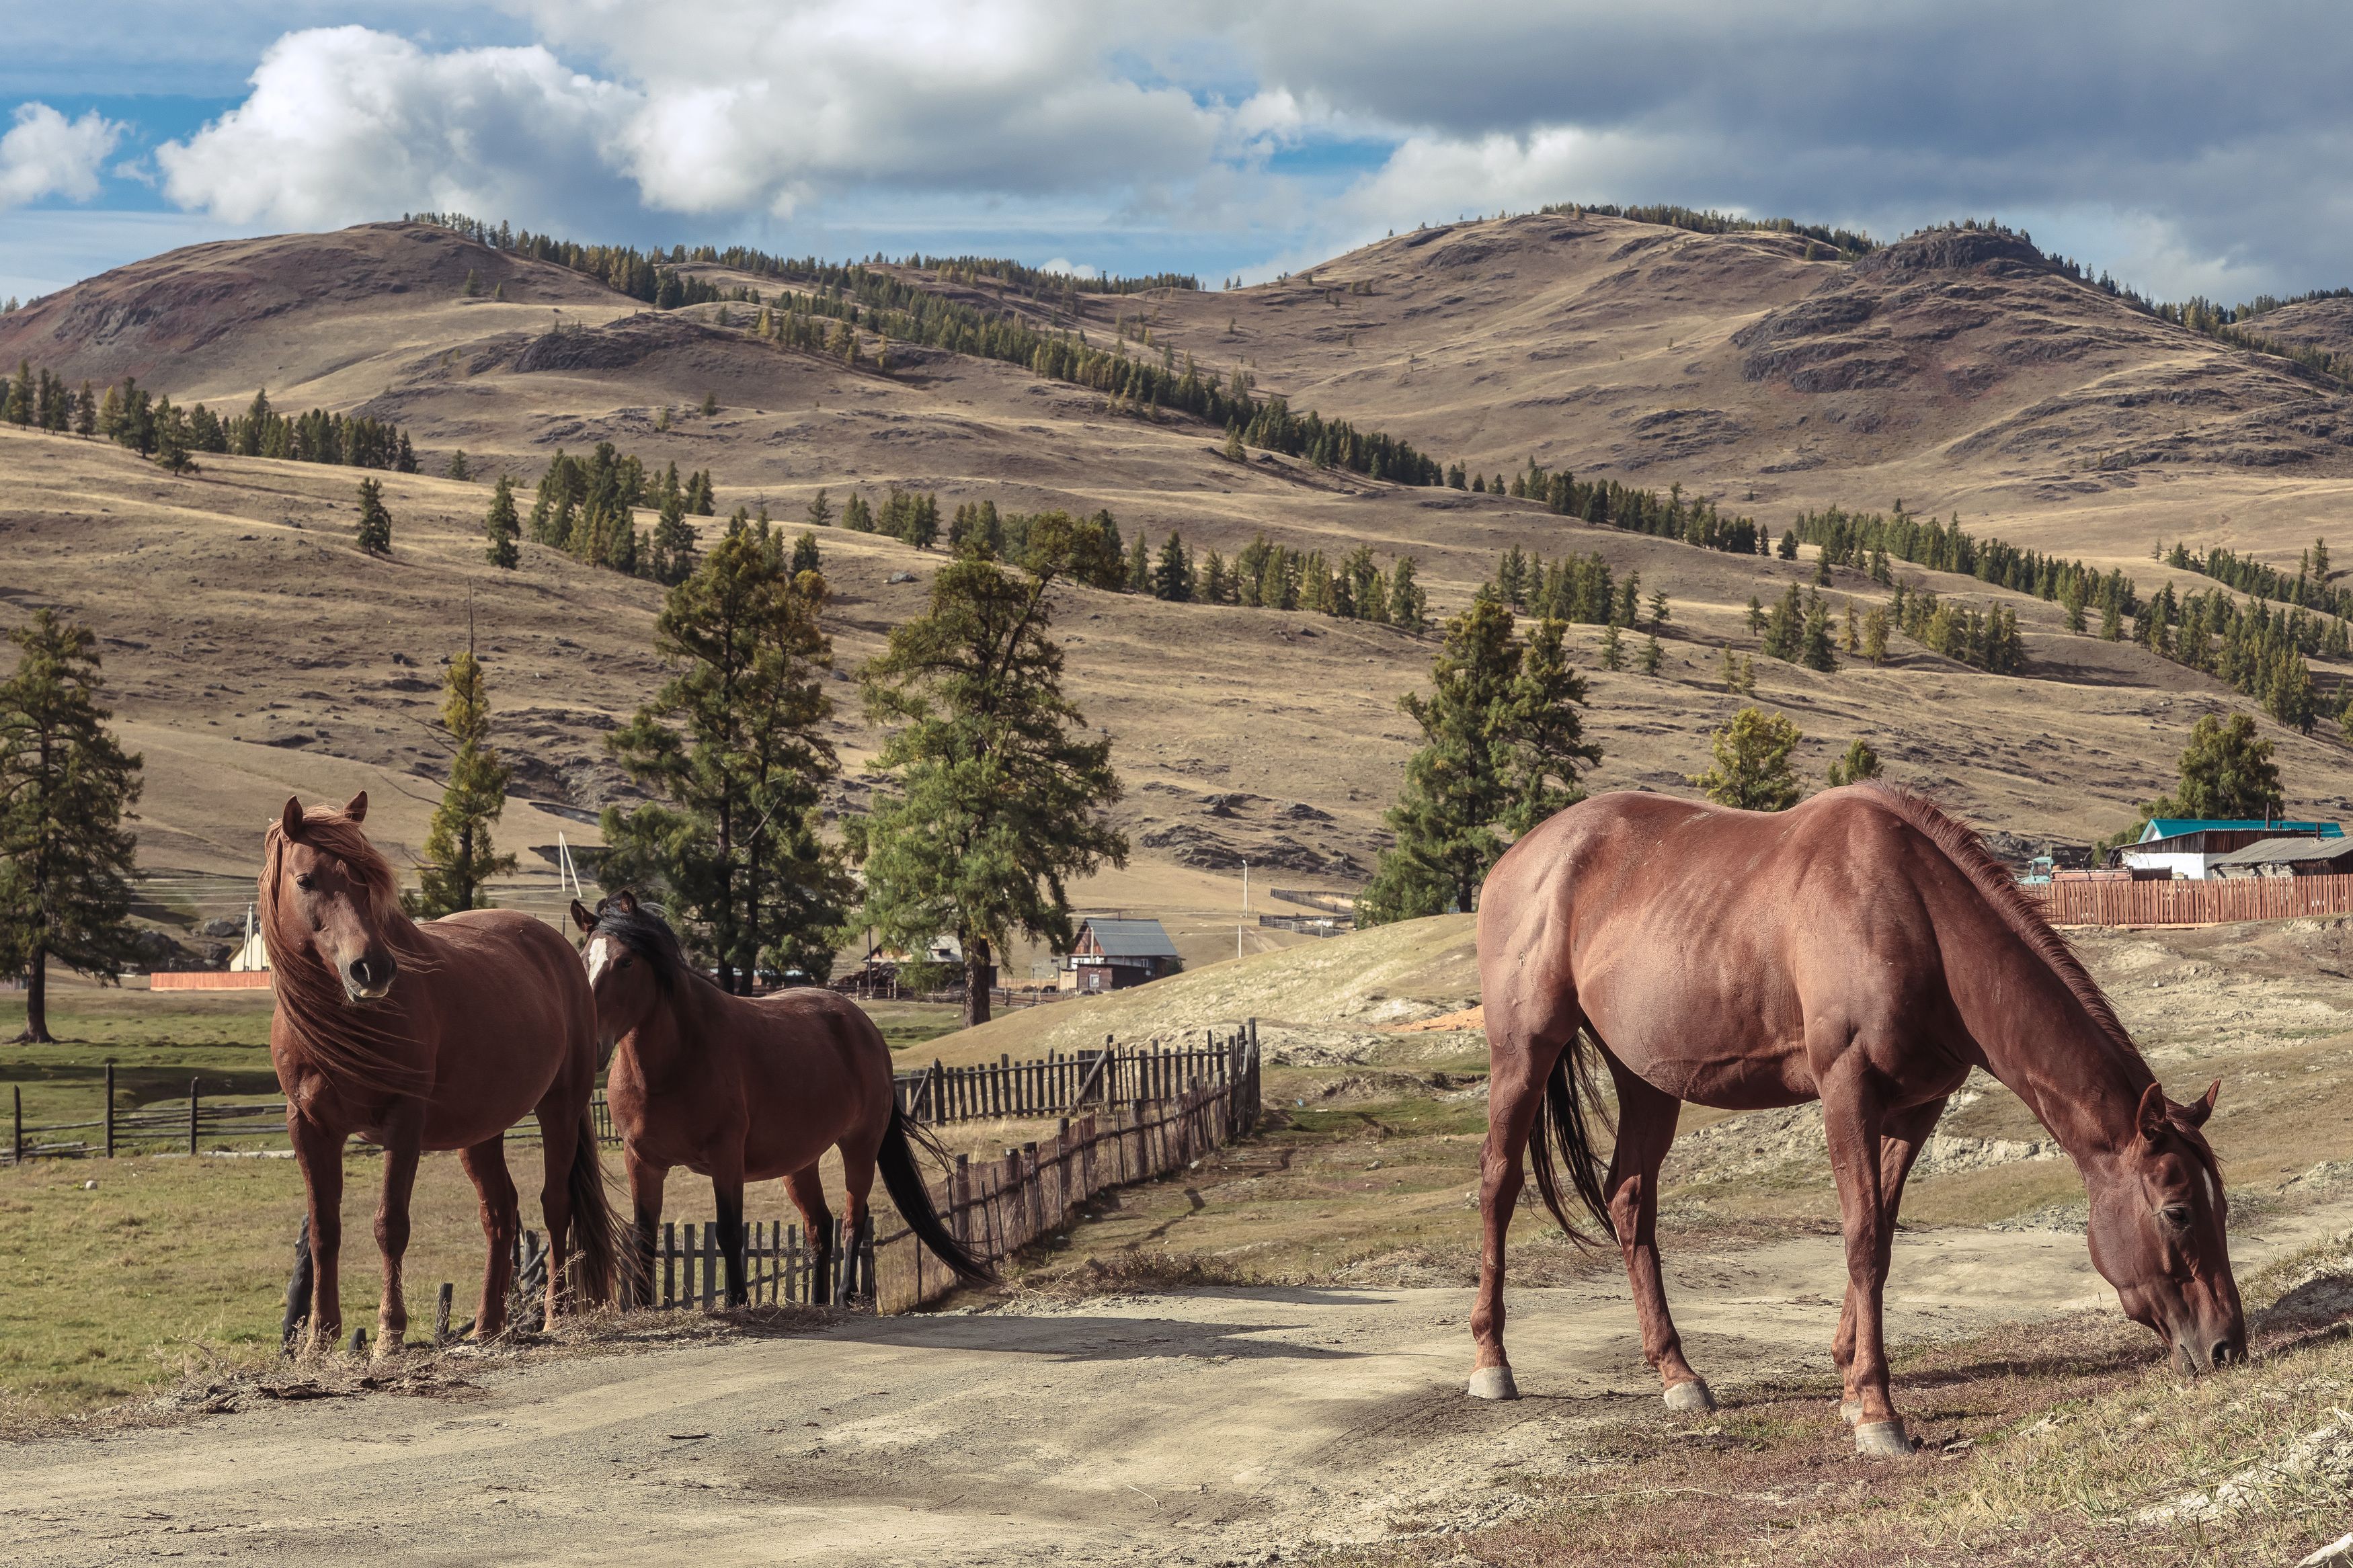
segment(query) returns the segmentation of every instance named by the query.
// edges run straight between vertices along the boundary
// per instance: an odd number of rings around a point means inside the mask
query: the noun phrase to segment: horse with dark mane
[[[1623,1251],[1649,1362],[1659,1370],[1670,1409],[1713,1409],[1712,1394],[1684,1357],[1662,1291],[1656,1243],[1657,1177],[1683,1100],[1738,1111],[1820,1100],[1840,1201],[1849,1281],[1833,1351],[1859,1451],[1876,1456],[1911,1451],[1890,1394],[1881,1302],[1902,1187],[1923,1142],[1973,1067],[2013,1089],[2074,1161],[2087,1187],[2089,1254],[2130,1317],[2156,1331],[2186,1373],[2244,1359],[2245,1324],[2227,1252],[2225,1200],[2215,1158],[2202,1133],[2220,1083],[2188,1106],[2168,1100],[2094,981],[1972,832],[1920,798],[1883,785],[1835,789],[1781,814],[1757,814],[1640,793],[1602,795],[1564,811],[1516,842],[1487,877],[1479,910],[1479,949],[1492,1067],[1489,1132],[1482,1159],[1482,1265],[1475,1313],[1473,1395],[1517,1396],[1504,1343],[1504,1240],[1530,1148],[1544,1202],[1574,1237],[1569,1194]],[[1617,1090],[1615,1144],[1605,1165],[1591,1133],[1597,1058]]]
[[[486,1339],[503,1329],[520,1204],[502,1151],[506,1129],[529,1114],[539,1121],[545,1165],[541,1201],[551,1245],[546,1305],[551,1319],[568,1306],[566,1251],[576,1232],[586,1294],[610,1299],[617,1248],[588,1105],[598,1068],[594,1004],[575,955],[558,931],[517,910],[466,910],[419,925],[400,910],[393,869],[360,830],[368,801],[364,792],[343,807],[305,810],[292,798],[267,835],[259,892],[259,923],[273,970],[272,1059],[288,1102],[289,1134],[307,1186],[311,1343],[332,1345],[340,1332],[339,1258],[343,1146],[354,1132],[385,1149],[384,1186],[374,1228],[385,1268],[377,1353],[399,1348],[407,1324],[401,1274],[419,1152],[456,1149],[478,1192],[489,1253],[474,1334]]]
[[[995,1275],[952,1235],[936,1212],[913,1154],[916,1142],[939,1152],[898,1108],[888,1045],[862,1008],[821,987],[796,987],[754,999],[730,995],[689,963],[672,929],[625,890],[604,900],[595,913],[574,902],[602,1043],[614,1052],[607,1083],[609,1110],[622,1140],[637,1226],[629,1293],[638,1303],[650,1300],[653,1240],[669,1170],[682,1165],[712,1180],[731,1307],[746,1300],[742,1192],[746,1182],[782,1177],[816,1253],[820,1298],[833,1290],[833,1221],[820,1181],[819,1163],[828,1148],[839,1149],[846,1188],[846,1242],[840,1261],[840,1295],[851,1295],[857,1262],[870,1227],[869,1195],[878,1167],[894,1205],[921,1242],[969,1282],[989,1282]]]

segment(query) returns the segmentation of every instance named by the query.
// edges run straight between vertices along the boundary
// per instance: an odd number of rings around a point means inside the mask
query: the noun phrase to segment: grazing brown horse
[[[1545,1202],[1573,1236],[1563,1183],[1623,1251],[1649,1362],[1659,1369],[1671,1409],[1712,1409],[1712,1395],[1684,1358],[1662,1291],[1655,1237],[1658,1173],[1684,1100],[1736,1111],[1820,1100],[1841,1213],[1849,1282],[1833,1351],[1861,1453],[1908,1453],[1883,1348],[1882,1296],[1901,1190],[1915,1155],[1971,1067],[1982,1068],[2016,1092],[2073,1159],[2088,1188],[2090,1256],[2131,1317],[2154,1330],[2189,1373],[2244,1359],[2244,1321],[2225,1241],[2226,1205],[2214,1157],[2200,1131],[2220,1084],[2189,1106],[2170,1103],[2093,979],[1971,832],[1921,799],[1882,785],[1834,789],[1783,814],[1756,814],[1644,794],[1605,795],[1566,810],[1518,841],[1489,874],[1480,907],[1479,948],[1492,1065],[1490,1126],[1482,1158],[1483,1265],[1474,1314],[1474,1395],[1516,1396],[1503,1342],[1504,1242],[1529,1146]],[[1588,1132],[1594,1054],[1607,1066],[1618,1098],[1615,1146],[1605,1169]]]
[[[551,1245],[546,1306],[551,1319],[566,1306],[566,1247],[576,1225],[586,1292],[610,1298],[617,1247],[588,1109],[597,1067],[594,1003],[569,945],[557,930],[516,910],[468,910],[419,925],[400,910],[393,870],[361,831],[368,799],[363,792],[343,807],[305,810],[292,798],[268,834],[259,890],[259,921],[273,971],[272,1058],[288,1103],[289,1133],[308,1189],[307,1258],[314,1271],[311,1342],[331,1346],[341,1330],[338,1269],[344,1142],[354,1132],[385,1150],[383,1194],[374,1227],[385,1274],[377,1352],[399,1348],[407,1324],[400,1269],[410,1232],[409,1204],[420,1152],[457,1150],[478,1191],[489,1256],[474,1334],[486,1339],[502,1329],[520,1205],[502,1152],[505,1130],[529,1113],[537,1115],[545,1158],[542,1205]]]
[[[755,999],[730,995],[687,962],[672,929],[624,890],[603,900],[595,913],[574,902],[603,1045],[614,1051],[607,1086],[609,1109],[622,1139],[637,1224],[629,1296],[640,1304],[651,1301],[652,1247],[668,1172],[681,1164],[712,1180],[730,1306],[746,1300],[743,1194],[744,1183],[782,1177],[816,1253],[820,1297],[831,1291],[833,1220],[819,1179],[819,1161],[829,1147],[840,1152],[847,1192],[841,1296],[848,1298],[871,1221],[867,1202],[878,1166],[893,1203],[919,1239],[967,1281],[988,1282],[995,1275],[955,1239],[937,1215],[914,1158],[913,1142],[929,1141],[897,1108],[889,1046],[856,1003],[819,987],[797,987]]]

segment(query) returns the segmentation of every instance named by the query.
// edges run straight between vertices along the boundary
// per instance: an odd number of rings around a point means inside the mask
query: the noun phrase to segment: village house
[[[1062,991],[1091,994],[1138,985],[1179,972],[1183,963],[1160,921],[1151,919],[1090,918],[1081,924],[1072,951],[1063,960],[1059,985]]]

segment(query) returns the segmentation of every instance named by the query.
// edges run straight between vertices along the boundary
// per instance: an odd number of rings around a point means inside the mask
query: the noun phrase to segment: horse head
[[[663,998],[670,984],[672,972],[681,961],[674,933],[659,917],[641,910],[633,894],[625,889],[603,898],[594,912],[575,900],[571,904],[571,915],[584,935],[583,954],[596,1006],[600,1050],[609,1052],[617,1041],[638,1029]]]
[[[2245,1319],[2230,1262],[2226,1234],[2227,1204],[2213,1155],[2201,1132],[2219,1091],[2219,1079],[2200,1100],[2185,1106],[2168,1101],[2158,1085],[2150,1083],[2139,1101],[2136,1127],[2111,1169],[2089,1184],[2088,1247],[2094,1265],[2116,1289],[2126,1314],[2154,1331],[2168,1346],[2176,1367],[2193,1375],[2246,1359]]]
[[[359,831],[368,805],[363,791],[339,810],[328,806],[306,813],[298,798],[290,797],[271,835],[276,851],[269,859],[261,892],[273,962],[281,944],[309,952],[340,983],[346,1001],[357,1005],[386,996],[399,971],[390,935],[401,915],[392,869]]]

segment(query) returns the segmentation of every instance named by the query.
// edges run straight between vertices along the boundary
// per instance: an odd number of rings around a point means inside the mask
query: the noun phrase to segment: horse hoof
[[[1862,1406],[1859,1401],[1841,1401],[1840,1407],[1840,1413],[1844,1423],[1852,1427],[1856,1426],[1860,1423]]]
[[[1512,1371],[1507,1364],[1476,1369],[1471,1378],[1468,1391],[1471,1397],[1490,1400],[1514,1400],[1520,1397]]]
[[[1663,1392],[1664,1405],[1672,1413],[1698,1415],[1712,1412],[1716,1408],[1716,1403],[1704,1379],[1694,1379],[1667,1386]]]
[[[1853,1427],[1858,1456],[1874,1458],[1907,1458],[1915,1451],[1900,1417],[1886,1422],[1859,1423]]]

